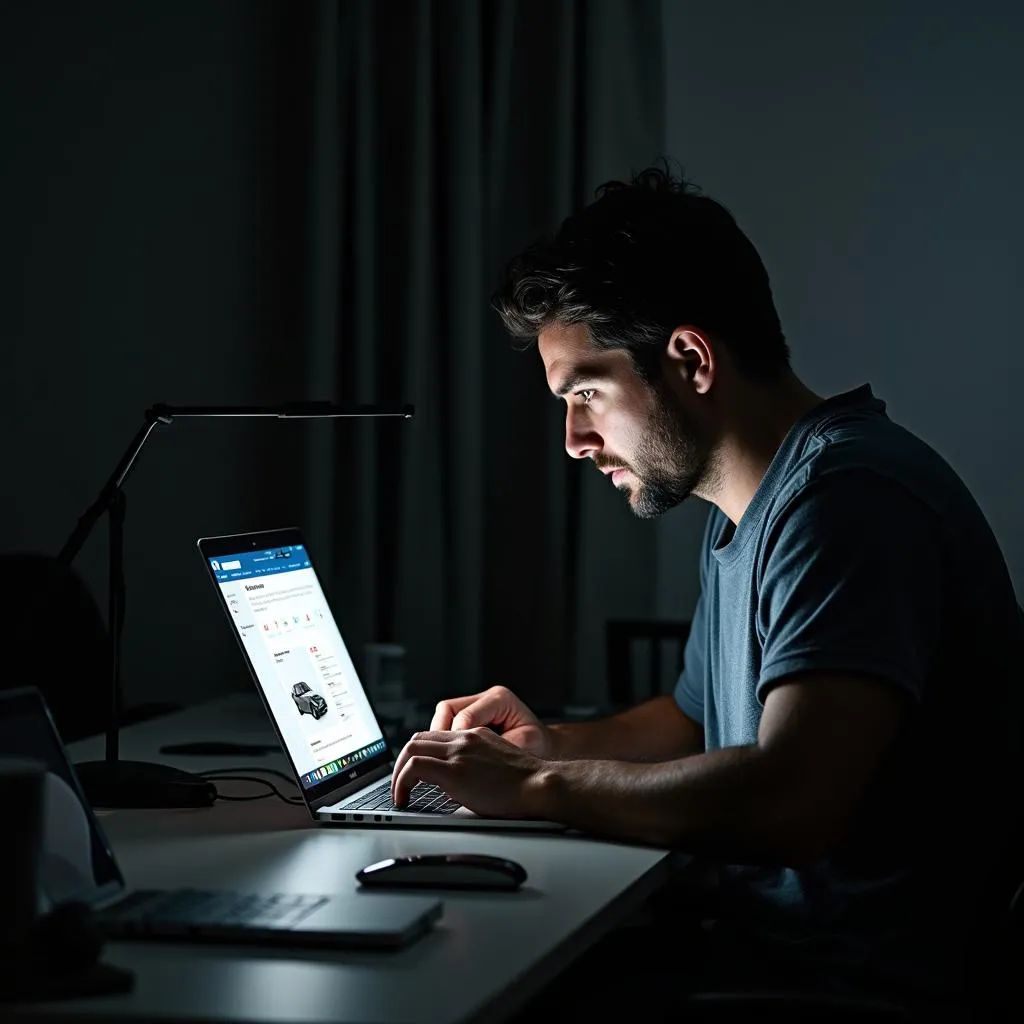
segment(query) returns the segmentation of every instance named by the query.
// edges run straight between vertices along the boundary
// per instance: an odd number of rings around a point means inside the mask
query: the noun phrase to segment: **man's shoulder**
[[[803,450],[779,489],[773,506],[778,510],[796,501],[809,502],[835,500],[837,496],[861,508],[879,502],[904,504],[904,499],[913,505],[936,510],[948,508],[953,493],[965,498],[967,492],[962,481],[945,459],[925,441],[906,428],[884,416],[857,416],[839,418],[826,422],[807,438]]]

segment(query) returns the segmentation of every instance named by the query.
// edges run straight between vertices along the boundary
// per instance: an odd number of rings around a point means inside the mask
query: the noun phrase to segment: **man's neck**
[[[750,503],[771,462],[794,423],[825,399],[810,390],[794,374],[790,373],[778,383],[766,389],[763,384],[740,384],[734,396],[732,420],[723,433],[714,455],[707,488],[696,493],[720,508],[734,524],[738,524]]]

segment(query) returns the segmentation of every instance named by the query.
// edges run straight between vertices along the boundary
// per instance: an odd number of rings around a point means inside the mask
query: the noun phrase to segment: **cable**
[[[297,806],[304,806],[304,801],[286,796],[274,784],[267,780],[244,776],[220,776],[223,781],[234,781],[259,783],[266,786],[269,792],[250,795],[231,795],[222,793],[218,787],[216,799],[231,801],[247,801],[263,799],[274,795],[286,803]]]
[[[222,793],[217,789],[217,799],[231,801],[249,801],[263,799],[274,796],[291,805],[304,806],[305,800],[284,795],[270,780],[256,776],[236,774],[240,772],[255,772],[276,775],[297,788],[294,779],[275,769],[257,767],[214,769],[197,773],[200,777],[209,778],[213,781],[229,781],[252,782],[266,786],[270,792],[246,795],[231,795]]]
[[[247,801],[263,799],[276,794],[283,799],[287,799],[267,780],[259,780],[254,777],[238,776],[222,776],[224,781],[256,782],[267,786],[270,791],[247,795],[231,795],[223,793],[217,788],[216,799],[230,801]]]
[[[239,773],[245,773],[268,774],[276,776],[298,789],[298,785],[292,776],[276,769],[260,766],[245,766],[241,767],[230,767],[205,770],[195,773],[203,777],[211,777],[222,776],[226,774],[235,775]]]
[[[231,801],[248,801],[264,799],[273,795],[285,802],[292,805],[303,805],[303,801],[285,796],[275,785],[268,780],[245,776],[219,776],[221,780],[259,783],[266,786],[270,792],[250,795],[232,795],[221,793],[218,788],[216,799]]]

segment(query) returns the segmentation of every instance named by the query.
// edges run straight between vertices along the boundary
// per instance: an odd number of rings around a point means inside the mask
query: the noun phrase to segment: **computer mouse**
[[[518,889],[528,877],[522,865],[508,859],[491,855],[454,853],[418,855],[386,859],[363,868],[356,876],[361,885],[368,887],[422,888],[427,889],[512,891]]]

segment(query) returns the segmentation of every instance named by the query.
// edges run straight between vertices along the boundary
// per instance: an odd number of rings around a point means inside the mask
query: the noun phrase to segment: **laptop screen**
[[[388,747],[303,544],[283,545],[211,556],[206,559],[302,786],[308,790],[385,752]]]
[[[45,912],[58,903],[68,900],[82,900],[91,904],[101,902],[123,888],[123,880],[112,853],[80,788],[42,695],[34,688],[21,688],[0,694],[0,756],[37,760],[45,765],[43,834],[41,859],[39,867],[39,912]]]

